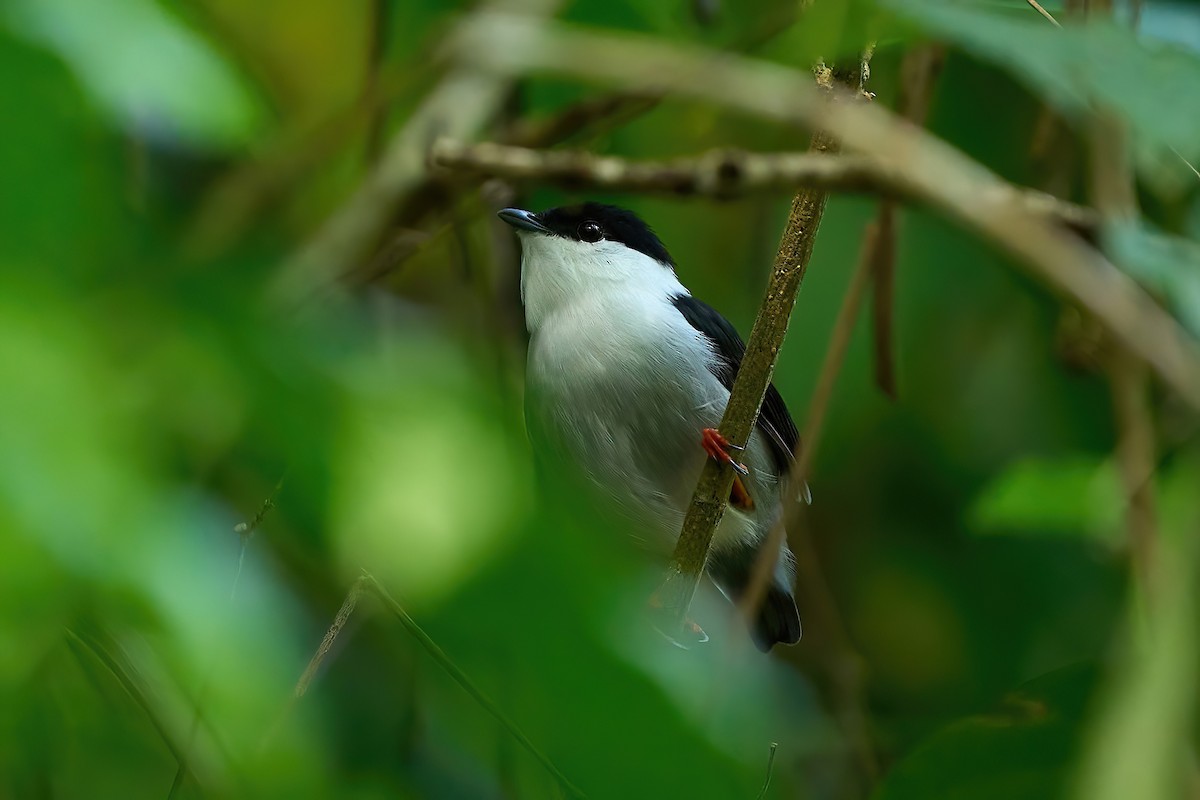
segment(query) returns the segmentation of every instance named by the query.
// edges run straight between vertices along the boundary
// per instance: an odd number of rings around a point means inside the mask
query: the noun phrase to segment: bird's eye
[[[578,229],[578,236],[583,242],[593,243],[602,239],[604,235],[604,231],[600,224],[592,220],[588,220],[581,223]]]

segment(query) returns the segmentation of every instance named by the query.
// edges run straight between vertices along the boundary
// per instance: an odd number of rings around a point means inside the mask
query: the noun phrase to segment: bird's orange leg
[[[737,472],[730,495],[729,502],[733,507],[743,511],[753,510],[754,502],[745,485],[742,478],[749,475],[749,470],[742,464],[736,461],[729,453],[728,449],[741,450],[745,448],[730,443],[718,430],[711,428],[702,429],[701,446],[710,457],[728,464]]]

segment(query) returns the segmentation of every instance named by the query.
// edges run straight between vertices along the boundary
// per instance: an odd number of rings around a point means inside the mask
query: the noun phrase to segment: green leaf
[[[970,522],[981,532],[1030,532],[1108,536],[1117,532],[1123,505],[1118,476],[1113,463],[1087,458],[1074,458],[1061,460],[1029,460],[1018,462],[990,483],[977,498],[970,512]]]
[[[1056,28],[1030,10],[1024,19],[993,9],[990,4],[938,2],[927,0],[887,0],[887,5],[929,33],[955,43],[979,57],[1003,66],[1071,118],[1084,119],[1099,108],[1116,114],[1130,126],[1136,146],[1139,166],[1149,180],[1164,189],[1178,188],[1179,182],[1192,176],[1171,150],[1194,162],[1200,155],[1200,91],[1200,57],[1177,46],[1141,40],[1129,28],[1102,22]]]
[[[52,49],[69,65],[97,102],[120,124],[135,127],[146,134],[181,141],[194,148],[228,149],[248,144],[263,126],[263,109],[243,78],[207,42],[152,0],[16,0],[0,13],[0,20],[21,34]]]
[[[929,737],[891,770],[874,795],[874,800],[906,800],[920,798],[969,798],[973,800],[1005,800],[1018,797],[1025,799],[1061,797],[1069,781],[1074,758],[1079,746],[1082,714],[1096,674],[1090,664],[1063,668],[1033,680],[1006,698],[1002,708],[995,713],[959,720]]]
[[[1116,262],[1138,280],[1166,299],[1170,309],[1191,332],[1200,335],[1200,244],[1180,237],[1172,236],[1146,223],[1129,222],[1113,224],[1104,231],[1105,248]]]
[[[1130,620],[1145,620],[1116,668],[1104,703],[1089,728],[1088,747],[1082,759],[1077,796],[1091,800],[1114,800],[1133,797],[1149,800],[1165,800],[1186,795],[1185,777],[1194,769],[1189,741],[1194,732],[1195,677],[1200,658],[1195,626],[1198,596],[1196,592],[1197,530],[1200,514],[1195,488],[1200,481],[1200,465],[1194,457],[1178,465],[1163,479],[1162,512],[1150,597],[1132,596]]]

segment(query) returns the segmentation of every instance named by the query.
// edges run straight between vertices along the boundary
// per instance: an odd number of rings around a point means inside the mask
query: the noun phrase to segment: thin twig
[[[1044,18],[1057,27],[1062,28],[1061,24],[1036,0],[1027,0],[1030,6],[1043,16]]]
[[[231,585],[229,598],[232,603],[236,597],[236,593],[244,567],[244,563],[249,541],[260,526],[269,512],[275,508],[278,495],[283,486],[285,475],[281,477],[254,516],[249,522],[242,522],[234,526],[234,532],[238,534],[241,540],[237,565],[235,575]]]
[[[275,508],[277,495],[282,488],[285,475],[281,477],[252,519],[234,526],[234,530],[240,537],[238,558],[234,577],[231,583],[229,598],[231,605],[236,599],[236,595],[244,568],[245,558],[250,540],[270,511]],[[187,736],[184,754],[179,763],[167,800],[172,800],[177,796],[190,772],[187,755],[191,750],[200,726],[203,706],[212,684],[215,666],[211,666],[196,696],[194,703],[194,711]]]
[[[1200,170],[1194,165],[1174,147],[1170,147],[1171,151],[1177,156],[1198,179],[1200,179]]]
[[[778,747],[778,743],[772,742],[769,747],[769,754],[764,782],[758,795],[756,800],[765,800],[771,783],[772,777],[773,766]]]
[[[1191,408],[1200,410],[1200,352],[1196,343],[1134,280],[1117,269],[1095,248],[1045,217],[1030,212],[1017,189],[952,146],[873,103],[825,103],[806,74],[772,63],[691,47],[672,45],[647,37],[586,31],[564,24],[479,12],[462,28],[454,49],[457,57],[494,71],[515,74],[543,71],[614,82],[632,89],[649,85],[786,124],[824,128],[842,140],[846,148],[875,157],[911,193],[1005,251],[1037,281],[1098,317],[1117,339],[1143,359]]]
[[[358,578],[352,586],[335,617],[306,668],[299,679],[293,691],[293,698],[298,699],[305,695],[314,677],[356,608],[364,587],[372,583],[368,576],[364,575]]]
[[[552,775],[566,794],[577,799],[586,797],[529,738],[466,674],[383,587],[371,574],[364,572],[355,582],[293,691],[293,702],[305,695],[315,675],[355,610],[364,591],[370,591],[397,618],[405,629],[452,679],[486,711],[531,755]]]
[[[878,232],[872,266],[872,330],[874,374],[877,386],[894,402],[898,396],[895,362],[895,277],[898,245],[899,211],[897,202],[891,196],[880,199],[877,217]],[[945,47],[933,44],[916,46],[905,54],[901,64],[899,90],[896,104],[897,113],[914,124],[923,127],[932,105],[935,85],[945,58]],[[1080,229],[1077,225],[1071,224],[1072,229]]]
[[[582,798],[587,796],[565,776],[546,755],[542,753],[523,731],[505,715],[503,711],[481,690],[470,679],[382,586],[372,575],[364,573],[359,582],[371,590],[446,673],[517,740],[525,750],[537,760],[557,781],[560,787],[571,797]]]
[[[1154,592],[1154,569],[1157,547],[1157,517],[1154,500],[1154,475],[1157,462],[1153,421],[1149,398],[1149,375],[1146,366],[1121,347],[1112,354],[1110,373],[1117,437],[1117,458],[1126,495],[1126,520],[1133,573],[1146,600],[1152,600]]]
[[[274,487],[265,499],[256,514],[247,522],[238,523],[234,528],[234,532],[244,539],[252,537],[269,513],[276,507],[277,497],[283,486],[285,476],[279,479]]]
[[[860,255],[834,324],[830,342],[815,386],[801,440],[802,444],[784,485],[801,486],[808,480],[812,462],[818,449],[830,400],[845,357],[866,289],[870,281],[873,256],[879,240],[879,223],[870,223],[866,230]],[[785,518],[790,515],[785,513],[773,528],[755,563],[747,589],[740,604],[744,613],[750,620],[761,603],[776,565],[779,549],[786,537]],[[791,502],[790,493],[784,508]]]

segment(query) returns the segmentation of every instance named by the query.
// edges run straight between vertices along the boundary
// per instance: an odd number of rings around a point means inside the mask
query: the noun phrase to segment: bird
[[[736,603],[747,590],[758,554],[772,526],[778,522],[800,435],[783,399],[773,384],[769,386],[753,434],[742,446],[729,442],[718,430],[746,346],[734,326],[713,307],[693,296],[677,277],[675,261],[651,227],[631,211],[612,205],[589,202],[534,212],[518,208],[502,208],[497,216],[515,229],[522,249],[520,287],[529,339],[525,402],[526,425],[535,448],[546,448],[578,466],[589,481],[651,535],[652,543],[669,552],[679,533],[706,457],[728,463],[736,472],[728,509],[715,533],[706,572],[725,596]],[[795,644],[803,632],[793,590],[794,556],[783,542],[771,580],[749,631],[754,642],[764,653],[778,643]],[[806,483],[798,493],[810,501]]]

